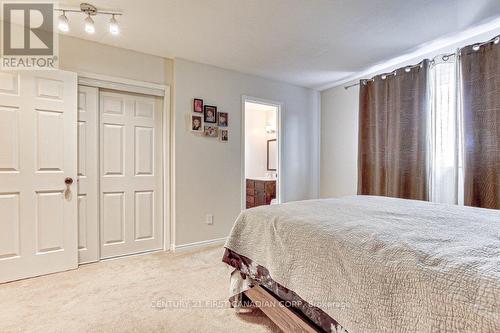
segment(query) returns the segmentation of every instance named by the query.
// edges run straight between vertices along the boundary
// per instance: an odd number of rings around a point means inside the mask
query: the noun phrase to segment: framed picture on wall
[[[226,112],[219,112],[218,115],[218,123],[219,127],[227,127],[228,125],[228,113]]]
[[[270,139],[272,140],[267,140],[267,170],[270,171],[276,171],[277,169],[277,160],[278,162],[277,155],[277,140],[275,139]]]
[[[204,122],[207,123],[216,123],[217,121],[217,107],[215,106],[205,105],[204,108]]]
[[[200,115],[192,115],[191,118],[191,131],[196,132],[203,132],[202,121],[202,116]]]
[[[193,102],[193,111],[197,113],[203,113],[203,101],[204,100],[195,98]]]
[[[220,137],[219,137],[221,142],[228,142],[228,140],[229,134],[227,129],[220,129]]]
[[[205,136],[210,137],[217,137],[218,135],[218,130],[217,126],[209,126],[205,125],[204,128],[204,132]]]

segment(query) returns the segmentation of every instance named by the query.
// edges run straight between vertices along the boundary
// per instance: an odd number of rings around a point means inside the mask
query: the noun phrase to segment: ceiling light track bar
[[[123,15],[123,13],[122,12],[114,11],[101,11],[99,10],[93,14],[89,14],[92,15],[99,15],[97,14],[109,15],[114,16],[112,15],[119,16]],[[57,8],[53,11],[68,13],[86,13],[86,14],[88,13],[79,9],[69,9]]]

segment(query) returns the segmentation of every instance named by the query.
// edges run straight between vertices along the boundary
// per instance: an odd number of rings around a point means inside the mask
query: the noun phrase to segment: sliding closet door
[[[77,176],[77,81],[76,74],[62,71],[40,71],[27,73],[0,72],[0,283],[20,279],[76,268],[77,264],[77,204],[75,180]]]
[[[150,96],[103,91],[100,94],[100,140],[101,196],[100,200],[101,222],[101,257],[104,258],[162,249],[162,123],[161,100]]]
[[[97,88],[84,86],[78,86],[78,197],[78,242],[79,264],[99,261],[99,221],[98,198],[99,194],[98,189],[99,178],[98,173],[99,168],[98,155],[98,102],[99,92]]]

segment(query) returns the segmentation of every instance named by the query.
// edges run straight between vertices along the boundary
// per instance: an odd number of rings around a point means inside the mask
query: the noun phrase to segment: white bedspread
[[[500,332],[500,211],[379,197],[355,196],[338,199],[312,200],[255,208],[242,212],[236,222],[225,246],[267,268],[275,281],[298,294],[304,300],[321,308],[351,333],[378,332]]]

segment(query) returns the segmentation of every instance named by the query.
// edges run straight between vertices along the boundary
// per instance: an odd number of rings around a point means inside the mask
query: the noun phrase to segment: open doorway
[[[281,173],[280,153],[281,113],[281,103],[249,97],[243,97],[243,128],[242,130],[244,138],[243,143],[243,182],[242,209],[246,209],[264,205],[276,204],[281,202],[281,183],[280,179]]]

